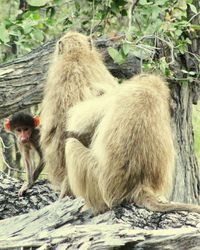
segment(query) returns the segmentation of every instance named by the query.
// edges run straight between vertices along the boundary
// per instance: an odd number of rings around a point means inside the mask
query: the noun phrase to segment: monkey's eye
[[[20,133],[24,131],[28,131],[29,129],[29,127],[25,127],[21,128],[16,128],[16,131]]]

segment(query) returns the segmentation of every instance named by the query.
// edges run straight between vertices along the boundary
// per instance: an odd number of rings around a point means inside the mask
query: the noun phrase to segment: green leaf
[[[14,22],[9,19],[5,19],[3,23],[4,23],[5,27],[8,28],[12,26],[14,25],[12,24],[16,24]]]
[[[46,11],[46,15],[48,16],[49,15],[51,19],[54,15],[55,15],[56,11],[54,7],[48,7]]]
[[[193,4],[189,4],[190,7],[193,13],[197,14],[198,13],[196,8]]]
[[[123,6],[127,4],[127,1],[123,0],[118,0],[116,1],[115,1],[118,6]]]
[[[187,71],[183,69],[180,71],[186,74],[188,74],[188,71]]]
[[[194,71],[189,71],[189,73],[188,71],[189,75],[194,76],[196,75],[196,72]]]
[[[80,11],[81,7],[80,8],[80,3],[79,2],[75,2],[75,7],[77,11]]]
[[[63,1],[61,0],[54,0],[55,3],[58,4]]]
[[[195,30],[200,30],[200,25],[196,24],[191,24],[193,25],[189,26]]]
[[[67,25],[71,25],[72,23],[72,22],[68,17],[64,20],[63,25],[66,26]]]
[[[31,37],[35,40],[41,42],[43,41],[44,37],[43,32],[39,30],[35,29],[37,30],[35,30],[31,33]]]
[[[192,41],[188,38],[185,39],[186,43],[191,45],[192,43]]]
[[[18,25],[18,26],[22,28],[22,29],[19,30],[23,31],[24,34],[28,34],[32,31],[32,27],[33,25],[31,24],[33,23],[27,20],[24,21],[24,22]]]
[[[139,4],[144,6],[151,5],[153,2],[145,0],[140,0],[139,3]]]
[[[117,50],[111,47],[109,49],[108,47],[108,52],[109,54],[115,62],[119,64],[123,64],[125,61],[125,60],[122,54]]]
[[[122,10],[120,13],[122,16],[127,16],[127,10],[123,9]]]
[[[48,0],[27,0],[27,3],[32,6],[36,7],[40,7],[46,5],[48,2]]]
[[[152,7],[152,12],[151,16],[152,14],[152,19],[155,20],[158,18],[161,12],[161,8],[160,8],[156,6],[155,5],[153,9]]]
[[[185,87],[188,86],[188,79],[182,80],[184,79],[180,80],[180,84]]]
[[[117,14],[119,10],[118,5],[117,7],[116,3],[113,2],[111,5],[111,10],[114,14],[118,15]]]
[[[164,57],[160,58],[159,63],[159,67],[161,71],[165,76],[169,76],[170,74],[169,66],[166,61],[166,59],[167,58]]]
[[[37,21],[41,18],[40,17],[39,13],[34,12],[31,16],[33,20]]]
[[[124,43],[122,46],[122,48],[124,55],[128,55],[129,52],[131,47],[131,44],[127,43]]]
[[[178,37],[182,34],[182,30],[180,30],[176,29],[175,32],[176,36]]]
[[[8,30],[5,28],[5,24],[3,22],[0,26],[0,40],[5,44],[9,42],[10,41],[9,36]]]

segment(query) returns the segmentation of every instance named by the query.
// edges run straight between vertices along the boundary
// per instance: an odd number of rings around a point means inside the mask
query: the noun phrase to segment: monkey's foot
[[[27,190],[31,187],[31,185],[25,182],[20,189],[18,193],[18,195],[19,197],[24,195]]]
[[[156,197],[158,201],[159,202],[164,204],[169,203],[169,199],[168,201],[164,196],[157,195],[159,196],[156,196]]]
[[[81,209],[80,211],[83,212],[89,210],[89,207],[85,204]]]

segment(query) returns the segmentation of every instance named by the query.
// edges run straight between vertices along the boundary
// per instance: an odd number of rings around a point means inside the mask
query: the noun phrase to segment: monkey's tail
[[[158,200],[153,194],[146,192],[145,191],[145,196],[143,192],[143,201],[140,201],[138,205],[136,201],[136,204],[139,206],[144,207],[149,210],[153,211],[162,212],[180,211],[184,211],[200,213],[200,206],[191,204],[174,202],[173,203],[167,202],[165,203]]]

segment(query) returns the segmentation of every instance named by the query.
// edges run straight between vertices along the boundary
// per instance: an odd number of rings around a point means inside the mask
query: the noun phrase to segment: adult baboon
[[[50,180],[56,189],[60,190],[63,184],[63,180],[67,175],[65,165],[65,144],[63,140],[65,136],[66,115],[68,108],[81,101],[98,96],[110,91],[119,84],[117,82],[114,78],[108,71],[104,65],[101,56],[92,45],[88,37],[76,32],[69,32],[58,41],[56,47],[48,73],[48,77],[44,92],[44,98],[42,104],[41,120],[42,124],[41,133],[41,145],[44,153],[44,157],[48,170]],[[70,193],[67,182],[67,178],[65,178],[65,190],[64,189],[61,196],[63,196]]]
[[[153,75],[139,75],[129,81],[111,94],[106,94],[101,97],[83,102],[71,108],[68,113],[68,117],[67,130],[77,133],[83,134],[95,131],[90,147],[86,148],[80,141],[75,138],[68,138],[66,144],[66,162],[70,187],[74,195],[84,197],[87,206],[93,209],[94,213],[98,213],[122,203],[123,202],[133,202],[137,205],[156,211],[186,210],[200,212],[200,207],[193,205],[177,203],[162,203],[161,198],[169,196],[172,186],[172,179],[174,172],[174,160],[175,152],[173,144],[172,132],[170,127],[169,90],[165,83],[160,77]]]

